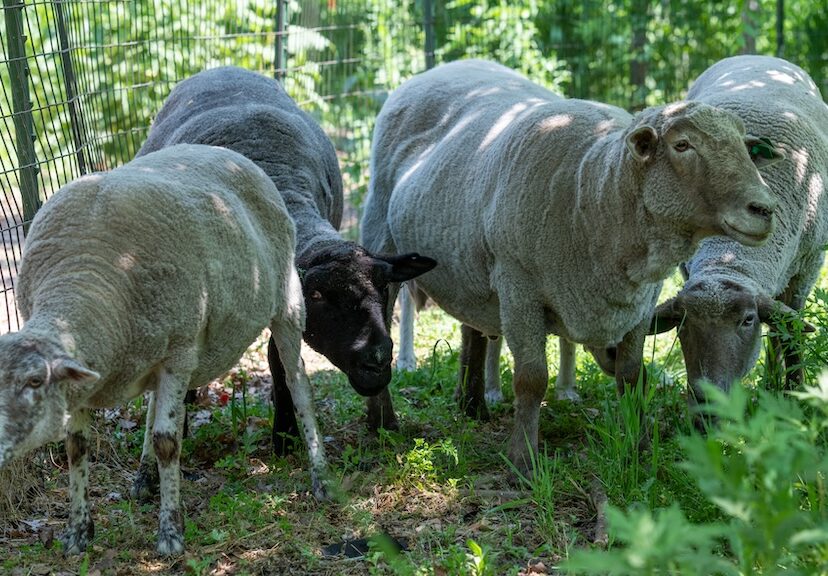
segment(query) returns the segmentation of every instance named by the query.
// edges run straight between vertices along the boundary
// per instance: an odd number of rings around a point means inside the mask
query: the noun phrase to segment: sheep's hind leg
[[[322,439],[315,415],[311,386],[306,374],[301,356],[301,332],[290,322],[272,321],[271,328],[273,341],[284,370],[286,382],[295,412],[297,421],[301,422],[302,432],[308,450],[313,494],[319,501],[328,497],[325,482],[327,475],[327,466]]]
[[[575,388],[576,380],[575,367],[576,369],[576,345],[563,337],[559,338],[560,356],[560,362],[558,375],[556,381],[556,389],[555,391],[557,400],[568,400],[572,402],[580,402],[581,398]]]
[[[156,403],[155,392],[150,392],[149,397],[146,416],[145,431],[141,458],[138,470],[135,475],[130,493],[133,500],[142,503],[150,501],[159,493],[159,478],[158,465],[153,446],[153,430],[155,419],[155,409]]]
[[[416,316],[415,303],[413,296],[410,293],[410,289],[408,285],[402,286],[399,294],[400,312],[399,341],[399,350],[396,360],[396,365],[397,369],[408,371],[414,371],[416,368],[416,359],[414,351],[414,325]]]
[[[180,456],[185,407],[184,402],[190,376],[190,371],[175,371],[169,367],[164,367],[161,372],[155,398],[155,415],[152,430],[152,445],[157,459],[160,489],[160,502],[157,552],[163,556],[180,555],[184,549],[183,519],[180,507]]]
[[[91,417],[89,411],[82,410],[72,414],[67,426],[67,437],[65,443],[69,466],[69,474],[70,508],[68,524],[65,530],[59,538],[63,545],[64,553],[69,554],[79,554],[85,551],[88,543],[94,536],[94,524],[91,516],[88,498],[88,482],[89,478],[88,461],[88,451],[89,429]]]
[[[474,419],[487,420],[489,415],[485,400],[485,383],[484,370],[486,358],[487,340],[483,334],[464,323],[461,327],[461,336],[462,340],[460,358],[460,366],[458,380],[458,394],[460,406],[468,416]]]
[[[268,361],[272,377],[272,386],[271,397],[274,407],[274,418],[272,430],[272,441],[275,453],[285,455],[296,450],[299,433],[299,427],[294,410],[293,400],[287,382],[284,367],[273,337],[270,337],[268,347]]]
[[[485,374],[485,399],[488,404],[503,402],[503,396],[501,388],[500,371],[500,356],[503,339],[502,337],[489,338],[486,349]]]

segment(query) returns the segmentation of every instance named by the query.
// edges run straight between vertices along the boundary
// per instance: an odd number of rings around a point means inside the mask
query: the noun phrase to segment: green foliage
[[[645,509],[633,509],[625,513],[611,507],[607,512],[612,538],[621,545],[608,551],[586,551],[575,554],[566,566],[570,573],[585,574],[793,574],[810,575],[823,573],[828,565],[828,499],[825,482],[828,471],[828,453],[825,446],[828,410],[828,377],[823,377],[819,384],[797,394],[800,402],[760,390],[750,391],[738,385],[728,395],[712,386],[705,389],[709,402],[704,411],[714,422],[706,437],[696,434],[686,437],[683,442],[686,458],[683,466],[705,496],[722,511],[724,522],[690,523],[679,508],[675,506],[652,513]]]

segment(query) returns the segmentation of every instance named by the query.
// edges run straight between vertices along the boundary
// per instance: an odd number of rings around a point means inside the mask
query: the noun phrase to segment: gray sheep
[[[722,237],[706,239],[685,266],[686,282],[679,294],[658,307],[653,323],[653,332],[666,331],[681,324],[679,335],[689,382],[697,400],[704,400],[700,382],[705,379],[726,390],[754,366],[761,349],[762,322],[769,324],[774,331],[795,332],[790,324],[802,308],[819,274],[828,237],[828,202],[824,191],[828,179],[828,109],[814,82],[802,69],[782,59],[762,56],[739,56],[721,60],[704,72],[691,87],[687,97],[730,111],[740,117],[750,133],[767,139],[784,152],[785,158],[761,173],[778,203],[776,230],[763,247],[747,247]],[[776,352],[784,354],[788,385],[793,387],[801,378],[801,361],[794,345],[775,346]],[[756,154],[757,164],[768,161],[760,154]],[[805,322],[804,331],[813,331],[813,327]]]
[[[181,82],[173,89],[156,118],[139,155],[183,142],[222,146],[243,154],[261,167],[278,187],[297,229],[296,265],[301,271],[307,314],[305,341],[345,373],[354,389],[362,395],[375,395],[387,386],[391,377],[392,342],[383,316],[389,284],[411,279],[433,268],[435,261],[412,254],[385,257],[370,253],[356,243],[343,240],[337,231],[342,217],[343,203],[342,181],[334,147],[317,123],[299,108],[276,80],[240,68],[222,67],[199,73]],[[270,344],[269,351],[276,409],[273,432],[274,445],[279,449],[284,435],[295,435],[296,425],[275,348]],[[374,427],[393,424],[391,420],[368,422]]]
[[[692,255],[701,237],[723,233],[748,244],[761,244],[772,231],[774,203],[745,147],[760,141],[746,136],[742,122],[732,114],[702,103],[688,102],[646,109],[634,118],[617,107],[587,101],[563,99],[497,63],[469,60],[444,65],[408,80],[388,98],[376,122],[371,162],[372,176],[361,229],[366,248],[389,253],[413,250],[435,257],[441,265],[417,280],[417,286],[464,325],[461,358],[472,393],[463,400],[472,413],[484,402],[482,391],[483,335],[504,335],[515,358],[515,423],[507,451],[512,462],[526,471],[530,463],[529,451],[537,449],[539,408],[547,386],[546,337],[550,332],[597,350],[618,346],[611,365],[620,389],[636,383],[641,376],[643,344],[664,276]],[[391,407],[387,392],[376,401],[385,411]]]
[[[0,465],[48,442],[65,438],[69,464],[71,506],[67,528],[61,538],[67,553],[83,553],[94,531],[87,495],[90,411],[123,403],[150,390],[143,461],[156,463],[161,489],[157,551],[163,555],[182,553],[184,536],[179,493],[179,461],[186,390],[203,385],[230,369],[266,326],[271,328],[309,448],[314,495],[324,497],[324,452],[314,414],[310,387],[300,356],[304,311],[300,282],[293,263],[295,228],[273,183],[255,164],[238,154],[218,147],[180,145],[142,157],[110,172],[87,175],[64,186],[40,210],[30,226],[17,282],[18,308],[26,321],[21,331],[0,336]]]

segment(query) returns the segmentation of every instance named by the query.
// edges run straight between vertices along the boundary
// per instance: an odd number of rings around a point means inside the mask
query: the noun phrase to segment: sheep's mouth
[[[770,235],[772,226],[760,232],[748,231],[741,230],[724,219],[722,221],[722,227],[725,234],[742,244],[754,247],[764,244]]]
[[[390,364],[381,367],[367,366],[361,366],[357,369],[348,373],[349,382],[356,392],[363,396],[374,396],[380,393],[389,383],[391,379],[391,369]]]

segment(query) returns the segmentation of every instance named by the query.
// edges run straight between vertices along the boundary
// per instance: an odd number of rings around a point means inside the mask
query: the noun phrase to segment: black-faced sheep
[[[301,274],[307,313],[305,341],[347,375],[353,388],[362,395],[376,395],[388,385],[391,375],[392,344],[383,315],[387,301],[389,284],[411,279],[433,268],[435,261],[413,254],[382,256],[370,253],[356,243],[343,240],[337,231],[342,217],[343,203],[342,180],[334,147],[317,123],[297,106],[277,81],[237,67],[222,67],[199,73],[179,83],[171,92],[157,116],[139,155],[177,143],[196,143],[227,147],[244,155],[259,165],[273,180],[283,197],[297,230],[296,264]],[[269,350],[276,409],[273,432],[274,445],[281,448],[284,435],[295,435],[296,427],[288,391],[284,384],[276,351],[271,343]]]
[[[587,101],[563,99],[499,64],[472,60],[446,64],[408,80],[388,98],[376,122],[371,163],[371,183],[361,226],[363,244],[369,249],[389,253],[416,250],[436,258],[441,264],[416,284],[442,308],[468,326],[463,334],[504,335],[514,356],[515,422],[508,449],[509,458],[521,469],[529,467],[529,451],[537,448],[539,408],[547,386],[546,335],[553,333],[596,350],[618,345],[613,367],[619,387],[637,383],[641,373],[643,344],[663,278],[693,253],[701,237],[724,233],[749,244],[763,243],[772,230],[774,203],[749,156],[743,124],[735,115],[695,101],[644,110],[634,118],[619,108]],[[375,400],[375,408],[390,409],[387,391]],[[486,340],[474,337],[469,343],[473,348]]]
[[[760,56],[738,56],[715,63],[695,81],[687,97],[717,106],[739,116],[750,133],[766,139],[784,152],[784,159],[763,170],[762,175],[778,204],[776,230],[765,245],[760,247],[743,246],[725,237],[707,238],[683,269],[687,276],[685,285],[678,295],[659,306],[653,320],[653,332],[666,331],[681,324],[679,335],[689,382],[696,399],[703,399],[700,381],[705,379],[726,390],[753,367],[760,353],[762,328],[760,322],[768,323],[773,331],[792,331],[777,324],[788,322],[801,310],[819,274],[828,237],[828,203],[824,190],[828,179],[828,109],[812,79],[802,69],[782,59]],[[792,386],[801,379],[801,363],[795,344],[784,351],[788,385]],[[767,162],[760,148],[753,153],[757,164]],[[814,328],[804,323],[804,330],[810,331]]]
[[[69,464],[71,506],[67,528],[61,539],[67,553],[82,553],[94,531],[87,493],[90,410],[120,404],[151,390],[143,462],[157,463],[161,492],[157,549],[162,556],[183,552],[183,524],[179,500],[179,461],[186,390],[208,383],[229,369],[268,325],[276,342],[309,449],[314,495],[323,497],[324,452],[315,419],[310,388],[300,354],[304,309],[300,283],[294,264],[294,225],[274,184],[257,166],[239,154],[218,147],[180,145],[142,157],[110,172],[84,176],[63,187],[39,210],[28,232],[17,284],[18,308],[26,321],[21,331],[0,336],[0,465],[37,447],[65,437]]]

